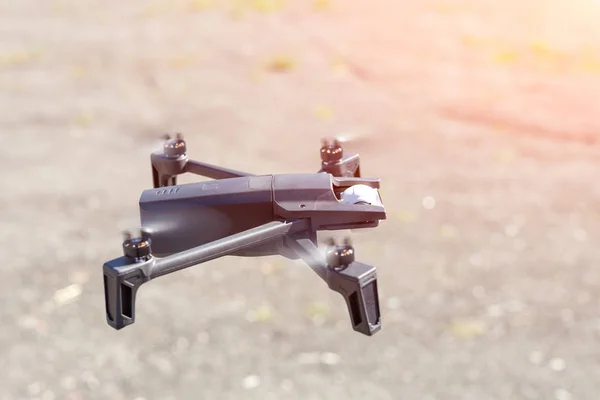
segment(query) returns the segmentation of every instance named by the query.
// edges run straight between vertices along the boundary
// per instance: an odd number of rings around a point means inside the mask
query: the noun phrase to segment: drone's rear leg
[[[156,188],[167,186],[173,186],[177,184],[177,175],[161,175],[156,167],[152,164],[153,187]]]

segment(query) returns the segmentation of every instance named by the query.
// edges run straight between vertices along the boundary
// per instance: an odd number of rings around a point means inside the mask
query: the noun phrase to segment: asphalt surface
[[[328,2],[195,2],[37,1],[0,1],[0,163],[3,194],[0,198],[2,273],[0,284],[0,399],[432,399],[596,399],[600,389],[600,247],[599,123],[600,107],[600,3],[580,0],[562,6],[559,2]],[[149,156],[162,132],[184,132],[192,158],[256,173],[317,171],[321,137],[342,134],[356,137],[348,146],[361,153],[363,175],[380,177],[389,218],[376,229],[353,234],[359,260],[378,266],[384,329],[371,338],[352,332],[343,299],[330,291],[306,265],[277,258],[247,259],[225,258],[153,281],[139,290],[136,324],[116,332],[105,323],[101,264],[120,255],[122,229],[137,229],[139,193],[151,185]]]

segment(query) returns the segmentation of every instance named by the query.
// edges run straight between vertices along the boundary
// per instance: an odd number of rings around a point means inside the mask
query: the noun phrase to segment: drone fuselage
[[[379,179],[361,178],[359,155],[344,152],[340,142],[323,140],[321,150],[321,168],[318,173],[269,175],[256,175],[190,159],[182,136],[178,134],[175,139],[167,137],[162,151],[151,154],[153,189],[144,191],[139,201],[142,233],[138,238],[126,233],[122,245],[123,255],[104,263],[103,270],[106,316],[108,324],[118,330],[135,322],[137,290],[151,280],[225,256],[254,256],[277,255],[293,259],[302,259],[331,289],[344,297],[354,331],[370,336],[381,329],[376,267],[356,261],[350,238],[346,238],[343,245],[336,245],[334,239],[328,240],[325,254],[318,244],[317,232],[323,230],[352,230],[377,226],[386,215],[379,191]],[[177,185],[178,175],[189,173],[215,180],[197,183]]]
[[[153,253],[158,256],[165,256],[207,243],[274,221],[288,221],[305,219],[314,231],[364,228],[377,226],[379,221],[387,217],[378,192],[378,181],[360,178],[336,178],[327,173],[309,173],[254,176],[248,176],[156,188],[144,191],[139,201],[142,230],[151,238]],[[366,185],[371,187],[378,200],[370,204],[353,204],[340,201],[340,195],[344,190],[356,185]],[[261,256],[278,254],[287,256],[283,240],[260,246],[234,254],[240,256]],[[288,257],[296,258],[292,253]]]

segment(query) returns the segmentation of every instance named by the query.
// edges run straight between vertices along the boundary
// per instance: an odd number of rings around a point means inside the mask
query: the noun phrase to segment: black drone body
[[[348,240],[342,245],[331,244],[326,256],[320,253],[317,242],[317,232],[325,230],[344,230],[376,227],[387,216],[379,192],[379,179],[360,178],[359,154],[345,154],[339,142],[324,142],[321,150],[322,168],[318,173],[296,174],[254,175],[190,160],[182,136],[166,139],[163,151],[151,155],[154,188],[144,191],[139,199],[142,236],[137,238],[126,237],[123,243],[124,256],[105,263],[103,267],[107,322],[117,330],[135,322],[135,294],[141,284],[163,275],[224,256],[257,256],[278,255],[291,259],[302,259],[327,283],[330,289],[342,294],[346,301],[354,330],[371,336],[381,328],[376,268],[354,260],[354,249]],[[214,179],[204,182],[177,185],[177,175],[188,172]]]

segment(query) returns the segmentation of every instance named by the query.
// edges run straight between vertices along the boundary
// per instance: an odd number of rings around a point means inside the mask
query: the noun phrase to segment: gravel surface
[[[600,3],[592,1],[351,1],[78,1],[0,0],[0,165],[2,172],[0,251],[5,260],[1,282],[0,399],[383,399],[518,399],[595,400],[600,392],[600,248],[599,132],[600,126]],[[307,266],[275,257],[251,259],[225,258],[150,282],[138,294],[136,324],[117,332],[105,323],[101,265],[120,254],[120,231],[138,227],[138,194],[152,184],[148,157],[161,133],[183,131],[192,158],[256,173],[317,171],[320,137],[345,133],[356,138],[349,146],[361,151],[363,175],[381,177],[388,218],[378,229],[352,234],[360,260],[378,266],[384,329],[371,338],[352,332],[343,299],[329,290]]]

